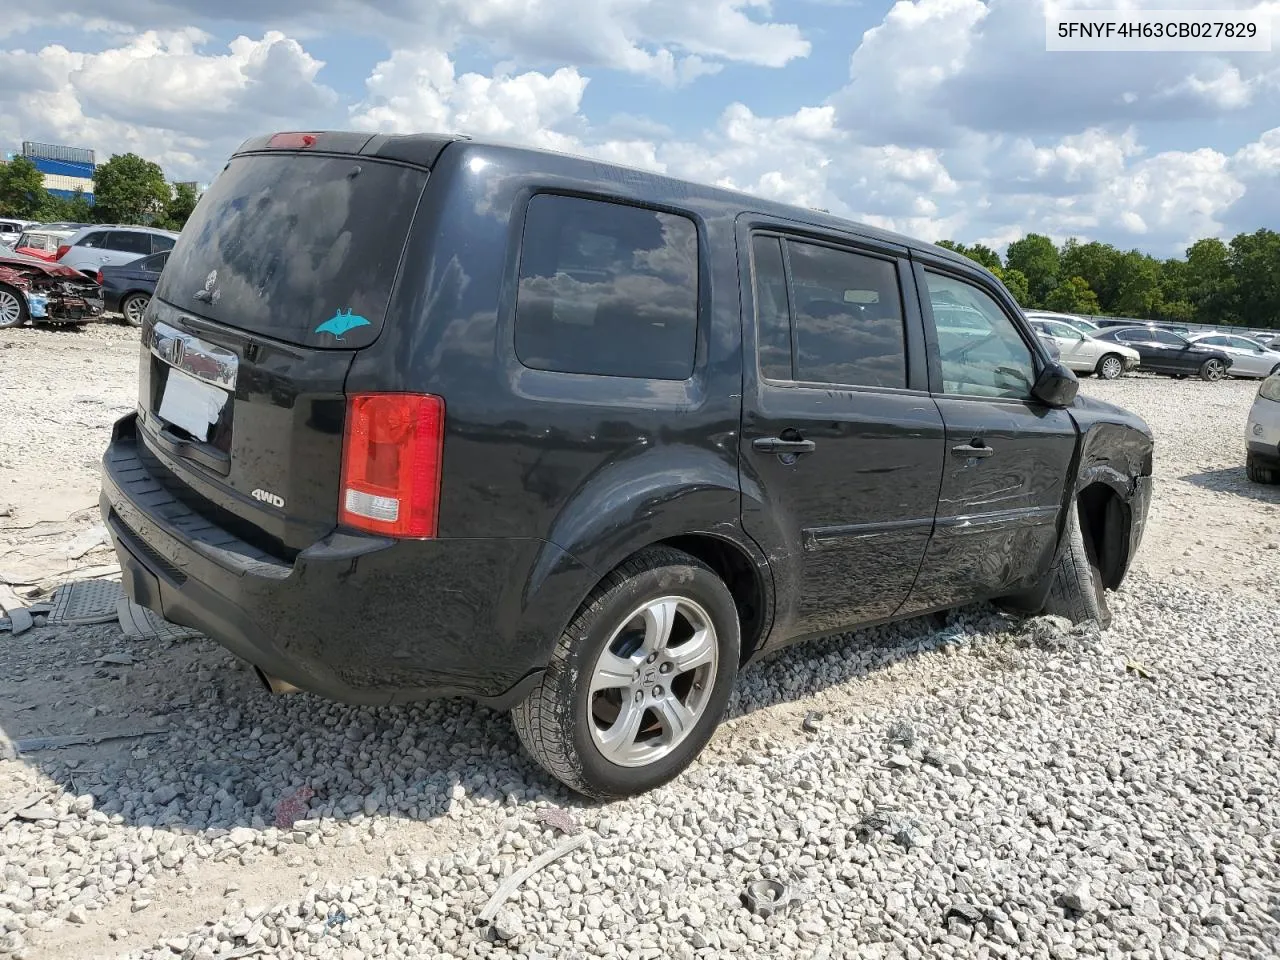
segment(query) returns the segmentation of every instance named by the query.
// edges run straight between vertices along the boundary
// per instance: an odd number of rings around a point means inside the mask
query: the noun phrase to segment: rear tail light
[[[406,538],[428,538],[436,536],[441,480],[441,467],[445,412],[443,399],[435,395],[397,393],[356,394],[349,397],[343,450],[339,518],[343,525],[373,533]]]
[[[61,260],[64,255],[72,249],[70,245],[63,244],[58,247],[56,255],[56,259]]]
[[[95,277],[96,282],[100,287],[103,283],[103,274],[101,270],[98,270]]]

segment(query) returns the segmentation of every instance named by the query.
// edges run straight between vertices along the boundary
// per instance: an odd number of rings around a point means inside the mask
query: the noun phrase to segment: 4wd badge
[[[252,491],[251,496],[257,500],[270,504],[278,508],[283,509],[286,503],[283,498],[270,492],[259,488]]]

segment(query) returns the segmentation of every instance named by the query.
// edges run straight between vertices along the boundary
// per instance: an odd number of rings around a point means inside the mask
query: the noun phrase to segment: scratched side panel
[[[917,582],[902,613],[967,602],[1023,589],[1037,581],[1051,562],[1057,537],[1057,520],[1065,498],[1076,445],[1076,425],[1067,411],[1003,400],[986,401],[970,398],[936,398],[944,420],[948,451],[934,530]],[[980,441],[996,452],[985,459],[966,459],[953,453],[951,447]]]

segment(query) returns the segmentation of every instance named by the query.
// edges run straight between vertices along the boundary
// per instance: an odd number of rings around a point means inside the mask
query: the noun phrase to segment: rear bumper
[[[513,539],[400,541],[335,532],[303,551],[291,562],[273,557],[218,526],[177,498],[143,453],[132,414],[118,422],[103,462],[100,508],[122,569],[125,592],[133,601],[178,624],[193,627],[268,674],[309,692],[348,703],[385,704],[452,696],[468,697],[502,710],[517,703],[535,686],[560,628],[556,599],[555,576],[539,598],[529,598],[524,573],[549,562],[574,580],[575,564],[543,541]]]

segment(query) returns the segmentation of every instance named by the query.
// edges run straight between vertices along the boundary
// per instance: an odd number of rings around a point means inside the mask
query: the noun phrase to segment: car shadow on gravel
[[[1280,505],[1280,486],[1273,486],[1254,482],[1248,479],[1245,468],[1243,465],[1237,467],[1213,470],[1187,475],[1180,479],[1209,491],[1231,494],[1264,503]]]
[[[323,818],[355,826],[378,817],[429,823],[448,816],[463,797],[489,805],[536,800],[579,809],[595,805],[562,787],[523,752],[508,716],[467,701],[451,700],[392,707],[359,707],[333,703],[308,694],[273,696],[264,691],[250,668],[205,639],[147,642],[127,639],[115,624],[92,627],[37,627],[7,642],[11,668],[0,682],[0,732],[13,741],[36,737],[103,736],[101,742],[22,752],[22,760],[52,785],[73,796],[94,795],[96,808],[128,825],[182,832],[278,827],[286,837],[296,820]],[[973,632],[1007,628],[1011,620],[987,605],[813,641],[787,648],[742,671],[726,719],[733,719],[844,683],[863,680],[895,664],[950,643],[964,645]]]

